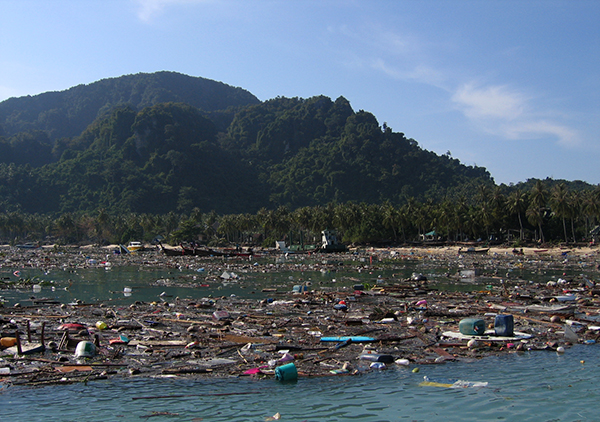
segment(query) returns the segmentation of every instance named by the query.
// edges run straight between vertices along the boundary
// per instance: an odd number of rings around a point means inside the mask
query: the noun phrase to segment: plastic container
[[[87,341],[80,341],[77,345],[76,347],[75,354],[76,357],[94,357],[96,353],[96,349],[95,345],[91,342]]]
[[[294,285],[293,288],[293,292],[296,293],[303,293],[308,291],[308,286],[306,285]]]
[[[485,321],[481,319],[473,318],[464,318],[459,323],[459,330],[461,334],[468,335],[483,335],[485,332]]]
[[[275,376],[277,380],[282,381],[292,381],[297,380],[298,376],[297,369],[294,363],[288,363],[288,364],[276,367],[275,370]]]
[[[105,322],[101,321],[97,321],[95,325],[97,329],[102,330],[104,330],[108,328],[107,324]]]
[[[359,356],[360,359],[372,362],[393,363],[394,361],[394,357],[390,355],[365,353]]]
[[[294,356],[288,353],[284,353],[280,359],[277,361],[280,363],[284,363],[294,361]]]
[[[514,320],[512,315],[506,315],[500,314],[496,315],[494,325],[495,333],[497,336],[510,337],[514,335]]]
[[[4,338],[0,338],[0,346],[7,348],[16,345],[17,341],[18,340],[14,337],[2,337]]]

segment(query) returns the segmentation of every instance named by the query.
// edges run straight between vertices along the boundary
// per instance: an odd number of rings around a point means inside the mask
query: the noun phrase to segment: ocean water
[[[511,421],[599,421],[600,369],[598,358],[600,349],[595,345],[577,345],[562,354],[545,351],[516,353],[469,362],[450,362],[443,364],[421,366],[418,373],[413,372],[414,366],[404,367],[391,365],[385,370],[369,371],[356,376],[337,376],[314,378],[302,378],[292,383],[282,383],[273,379],[259,380],[242,377],[222,379],[188,379],[172,378],[150,379],[119,379],[58,386],[38,387],[5,387],[0,390],[0,404],[1,420],[46,421],[132,421],[136,420],[167,421],[268,421],[278,417],[282,421]],[[451,384],[460,379],[466,387],[453,388],[420,385],[425,378],[443,384]]]
[[[495,420],[544,421],[598,421],[600,390],[599,345],[581,345],[568,349],[564,354],[542,351],[515,353],[468,362],[449,362],[442,364],[419,366],[419,372],[413,372],[414,366],[407,367],[391,365],[385,370],[367,371],[356,376],[339,375],[317,378],[302,378],[293,383],[238,377],[223,379],[147,378],[131,378],[42,387],[22,387],[0,382],[0,420],[43,421],[266,421],[270,420],[295,421],[487,421]],[[201,266],[176,269],[157,269],[136,267],[88,268],[44,271],[37,269],[21,269],[23,276],[42,281],[40,290],[33,292],[27,288],[0,291],[8,307],[17,302],[27,303],[32,297],[55,299],[63,303],[78,299],[88,302],[100,301],[109,304],[126,304],[136,300],[157,300],[164,291],[166,297],[198,298],[210,295],[234,295],[261,298],[260,288],[276,286],[279,291],[289,291],[302,279],[312,281],[314,288],[343,288],[359,282],[373,283],[377,279],[409,277],[413,271],[422,272],[442,287],[446,269],[420,261],[407,261],[398,266],[359,273],[346,264],[343,271],[267,272],[263,274],[241,274],[241,279],[232,283],[212,280],[207,287],[197,287],[194,283],[203,281]],[[566,271],[575,276],[588,268],[549,268],[539,265],[530,269],[502,268],[502,272],[519,272],[519,278],[540,282],[555,279]],[[449,289],[479,289],[478,284],[490,284],[498,281],[482,279],[475,283],[460,281],[446,287]],[[443,386],[462,380],[463,389]],[[442,386],[423,386],[424,377]],[[8,276],[19,268],[5,268],[0,273]],[[124,295],[124,286],[132,289],[131,295]],[[160,284],[157,280],[169,280],[174,283]]]

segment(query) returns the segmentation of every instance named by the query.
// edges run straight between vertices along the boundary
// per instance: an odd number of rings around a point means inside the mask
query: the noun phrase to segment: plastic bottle
[[[394,362],[394,360],[393,356],[389,355],[374,354],[368,353],[366,353],[359,356],[360,359],[372,362],[377,362],[390,363]]]

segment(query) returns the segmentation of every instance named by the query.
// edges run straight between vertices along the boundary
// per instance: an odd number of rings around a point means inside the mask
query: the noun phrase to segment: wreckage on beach
[[[63,384],[104,378],[173,376],[182,377],[255,377],[268,379],[355,375],[371,370],[397,365],[413,367],[459,360],[470,360],[498,354],[541,350],[558,351],[572,344],[596,341],[600,332],[600,302],[595,284],[587,279],[575,278],[558,283],[533,284],[526,282],[503,283],[465,292],[438,289],[431,276],[418,278],[397,276],[377,277],[386,259],[397,269],[414,260],[422,264],[435,258],[430,252],[413,250],[400,252],[374,251],[352,256],[341,254],[327,260],[317,259],[313,265],[319,271],[336,272],[335,278],[349,280],[346,284],[301,280],[308,268],[301,255],[285,264],[216,259],[198,257],[194,297],[175,297],[162,293],[149,300],[135,300],[135,288],[126,290],[131,303],[64,301],[48,300],[31,304],[6,302],[0,309],[0,382],[15,385]],[[270,287],[258,298],[247,297],[206,295],[201,289],[211,283],[243,283],[252,271],[259,273],[270,271],[296,271],[296,276],[288,281],[303,288],[282,290]],[[179,273],[182,266],[191,264],[189,258],[168,257],[149,250],[145,256],[133,254],[119,257],[126,265],[168,267]],[[485,270],[487,264],[513,267],[524,263],[508,252],[489,261],[488,255],[463,258],[465,267],[476,263]],[[44,251],[38,262],[32,256],[26,261],[32,265],[72,265],[59,253]],[[562,257],[555,260],[532,261],[528,264],[546,268],[550,265],[565,265]],[[363,272],[373,272],[376,279],[366,284],[355,277]],[[453,249],[444,260],[445,265],[459,258]],[[578,262],[588,262],[591,269],[595,264],[595,254]],[[351,259],[342,266],[330,262]],[[87,252],[89,263],[94,255]]]

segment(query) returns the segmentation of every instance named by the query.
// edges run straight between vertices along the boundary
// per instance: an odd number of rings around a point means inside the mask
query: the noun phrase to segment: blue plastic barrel
[[[298,376],[297,369],[294,363],[287,363],[289,364],[279,366],[275,368],[275,376],[277,380],[282,381],[292,381],[297,380]]]
[[[497,336],[510,337],[514,335],[514,320],[512,315],[507,315],[499,314],[496,315],[494,325],[495,333]]]
[[[459,330],[461,334],[468,335],[483,335],[485,332],[485,321],[481,319],[473,318],[464,318],[459,323]]]

